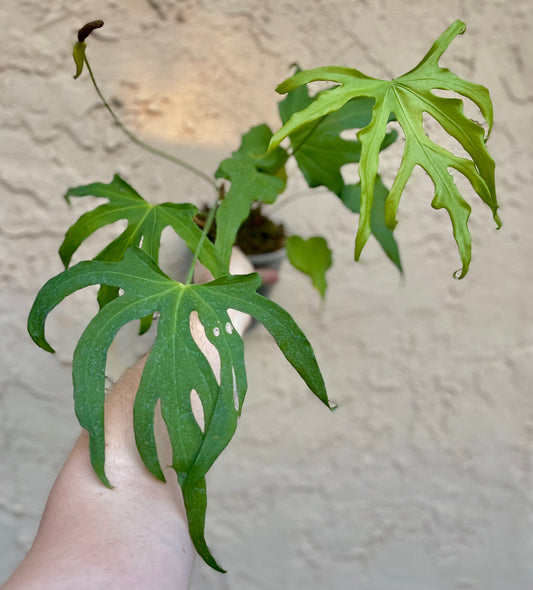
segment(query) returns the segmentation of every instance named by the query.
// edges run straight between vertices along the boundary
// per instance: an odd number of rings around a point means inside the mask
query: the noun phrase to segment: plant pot
[[[282,262],[286,257],[286,250],[284,246],[286,237],[286,233],[283,224],[277,223],[264,214],[260,204],[252,207],[249,216],[242,224],[237,235],[235,243],[249,259],[255,269],[271,269],[279,272]],[[206,206],[195,218],[199,227],[203,228],[210,209]],[[268,297],[272,289],[273,284],[267,284],[260,287],[258,291],[261,295]],[[216,238],[216,222],[214,222],[208,235],[209,239],[214,242]]]
[[[279,271],[280,268],[283,261],[286,257],[286,250],[283,246],[282,248],[269,252],[258,254],[252,254],[246,255],[256,270],[265,268]],[[269,297],[271,291],[274,283],[270,284],[264,284],[259,287],[258,292],[265,297]]]

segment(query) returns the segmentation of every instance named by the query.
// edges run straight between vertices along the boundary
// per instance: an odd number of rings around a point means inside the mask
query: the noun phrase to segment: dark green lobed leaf
[[[37,296],[28,320],[28,330],[35,342],[45,350],[53,351],[44,335],[46,317],[53,308],[72,292],[93,284],[104,284],[121,288],[125,293],[101,309],[91,321],[82,335],[74,352],[73,367],[75,409],[80,423],[89,433],[92,466],[101,480],[109,486],[105,471],[104,406],[105,396],[105,367],[107,351],[117,331],[126,323],[158,311],[160,316],[156,340],[147,360],[134,406],[134,429],[139,452],[148,469],[159,479],[163,479],[163,473],[158,461],[153,428],[155,404],[161,399],[161,410],[168,429],[173,451],[173,465],[183,491],[192,539],[200,555],[213,567],[222,571],[208,549],[204,536],[206,504],[205,475],[234,434],[247,388],[242,341],[228,317],[228,309],[236,309],[253,315],[270,331],[285,356],[320,400],[329,406],[324,383],[310,344],[289,314],[255,292],[261,281],[256,274],[234,277],[226,276],[203,285],[183,285],[167,277],[147,254],[137,248],[130,248],[119,262],[85,261],[67,269],[46,283]],[[221,362],[220,383],[191,334],[191,319],[196,312],[208,338],[217,349]],[[205,423],[202,431],[193,414],[191,404],[191,390],[198,392],[203,407]]]
[[[157,263],[159,258],[159,252],[162,231],[169,225],[182,238],[190,249],[194,252],[198,245],[202,232],[193,219],[198,210],[193,205],[187,204],[164,203],[159,205],[152,205],[145,200],[126,182],[116,174],[110,184],[94,183],[69,189],[64,198],[70,203],[71,197],[91,196],[108,199],[108,203],[99,206],[81,216],[69,229],[59,250],[60,257],[65,267],[69,265],[73,255],[84,241],[98,229],[125,218],[128,222],[127,228],[98,254],[94,259],[109,262],[121,260],[128,247],[139,246]],[[225,275],[225,270],[211,243],[205,243],[199,257],[201,263],[208,268],[215,277]],[[98,292],[98,301],[101,308],[118,296],[118,288],[103,284]],[[151,326],[151,315],[141,319],[140,333],[144,332]]]

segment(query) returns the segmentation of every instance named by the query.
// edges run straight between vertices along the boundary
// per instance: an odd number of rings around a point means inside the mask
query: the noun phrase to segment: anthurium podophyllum
[[[350,185],[346,185],[341,170],[344,165],[360,162],[362,143],[356,139],[342,137],[343,132],[362,128],[369,124],[372,118],[373,98],[361,97],[349,101],[338,110],[332,112],[295,130],[288,135],[293,155],[309,187],[323,186],[339,197],[352,213],[360,214],[360,199],[349,198],[358,190]],[[389,195],[385,186],[381,181],[375,185],[371,231],[384,251],[401,273],[402,271],[398,245],[390,228],[379,218],[383,216],[383,197]],[[311,97],[305,84],[292,89],[279,104],[279,111],[282,122],[287,123],[293,115],[309,107],[320,95]],[[288,257],[290,262],[304,273],[309,274],[304,268],[313,268],[316,274],[319,260],[326,262],[327,257],[316,258],[309,244],[315,245],[319,242],[307,242],[301,241],[299,245],[301,265],[295,265],[289,250]],[[384,150],[396,140],[397,132],[393,130],[385,134],[380,150]],[[329,267],[322,266],[320,272],[325,274]],[[302,71],[297,66],[297,73]],[[325,289],[325,278],[323,284]]]
[[[414,167],[419,164],[434,182],[435,190],[432,206],[437,209],[444,208],[448,211],[462,262],[462,270],[457,275],[460,279],[467,273],[471,258],[471,239],[467,224],[471,209],[460,193],[448,169],[452,168],[463,174],[483,201],[491,208],[497,227],[501,225],[498,215],[494,176],[494,163],[486,148],[484,127],[463,115],[463,103],[462,99],[439,96],[432,91],[439,89],[452,91],[473,101],[479,108],[488,125],[488,138],[493,124],[493,112],[488,90],[482,86],[464,80],[438,65],[438,61],[453,39],[467,28],[461,21],[455,21],[435,42],[429,51],[417,66],[404,75],[389,81],[372,78],[355,69],[340,67],[325,67],[299,72],[278,86],[278,93],[289,93],[302,85],[317,81],[333,82],[336,86],[324,91],[305,109],[295,114],[273,135],[270,148],[275,149],[283,139],[327,115],[340,109],[355,98],[370,97],[375,101],[370,122],[356,134],[362,145],[359,166],[359,175],[361,183],[361,212],[355,246],[355,259],[358,260],[371,232],[371,217],[374,189],[379,167],[379,153],[387,132],[387,126],[392,113],[405,134],[404,156],[386,201],[385,218],[388,227],[393,228],[401,195]],[[428,113],[466,150],[471,159],[458,156],[433,142],[423,128],[423,113]]]
[[[168,429],[173,451],[173,465],[183,492],[191,536],[200,555],[215,569],[221,569],[210,553],[204,538],[206,502],[205,475],[234,434],[247,388],[242,339],[232,325],[227,309],[235,309],[251,315],[263,324],[272,335],[283,353],[315,395],[329,407],[324,382],[310,344],[291,316],[278,305],[255,292],[261,282],[258,275],[226,276],[201,285],[179,283],[166,276],[146,253],[137,248],[129,248],[119,262],[87,261],[81,262],[49,280],[39,292],[29,316],[28,330],[35,342],[44,349],[53,352],[45,338],[44,327],[49,312],[67,296],[88,285],[105,284],[122,289],[124,293],[103,307],[91,321],[80,338],[73,356],[74,399],[77,418],[89,434],[92,466],[103,483],[109,485],[105,472],[104,408],[105,392],[105,368],[108,348],[119,329],[128,322],[159,312],[160,316],[156,339],[144,368],[134,407],[134,427],[137,446],[144,463],[155,477],[164,479],[157,455],[153,426],[155,405],[160,399],[162,414]],[[209,341],[217,348],[221,364],[219,381],[191,334],[191,314],[197,314]],[[193,416],[190,393],[195,390],[203,406],[204,424],[203,430]]]
[[[106,486],[104,425],[105,369],[108,348],[120,327],[138,318],[146,330],[154,313],[160,314],[155,341],[146,363],[134,404],[134,427],[137,446],[144,463],[155,477],[163,479],[154,436],[154,409],[159,400],[173,449],[173,463],[184,497],[191,536],[200,555],[214,568],[222,571],[205,542],[206,473],[234,435],[247,387],[242,340],[232,325],[228,310],[240,310],[262,322],[286,357],[318,399],[331,408],[311,345],[286,310],[255,292],[261,282],[258,275],[230,276],[229,262],[237,231],[255,202],[274,203],[287,184],[286,163],[292,155],[310,187],[324,186],[351,211],[360,214],[355,250],[356,260],[372,232],[395,265],[401,270],[399,251],[392,232],[401,195],[415,165],[422,166],[436,185],[432,207],[448,209],[463,265],[459,277],[466,275],[472,254],[467,222],[471,209],[456,188],[448,168],[454,168],[466,176],[479,196],[491,209],[499,227],[494,181],[494,163],[486,149],[484,128],[463,115],[463,100],[436,95],[434,90],[450,90],[475,102],[491,130],[492,105],[486,88],[463,80],[438,65],[440,56],[465,26],[457,20],[437,40],[424,58],[412,71],[389,82],[371,78],[354,69],[333,66],[298,72],[277,88],[288,95],[279,105],[283,126],[274,136],[266,125],[258,125],[243,135],[240,148],[221,163],[214,177],[231,182],[227,193],[202,171],[145,143],[125,128],[99,90],[87,59],[85,38],[104,23],[95,20],[80,29],[74,53],[78,77],[85,63],[97,92],[121,130],[139,146],[174,163],[208,181],[220,196],[202,232],[195,223],[196,207],[188,203],[151,205],[117,174],[109,184],[97,183],[70,189],[65,198],[95,196],[109,201],[82,215],[67,232],[59,253],[66,268],[83,241],[102,227],[123,218],[128,226],[91,261],[79,262],[48,281],[37,296],[29,316],[28,329],[36,344],[53,353],[45,338],[44,325],[49,312],[71,293],[90,285],[102,285],[99,294],[100,309],[81,336],[73,356],[74,399],[77,418],[89,434],[91,459],[95,471]],[[331,253],[324,238],[291,236],[287,243],[288,255],[294,266],[309,275],[323,298],[326,288],[326,271],[331,265]],[[195,255],[184,284],[170,279],[157,265],[162,230],[170,225]],[[397,136],[386,127],[394,119],[405,134],[404,155],[390,193],[378,174],[380,154]],[[423,128],[424,112],[434,118],[467,152],[471,159],[458,156],[433,142]],[[220,358],[220,375],[216,375],[194,339],[191,326],[197,318]],[[215,280],[202,285],[190,284],[196,258],[210,270]],[[341,168],[359,162],[359,182],[346,183]],[[320,80],[336,85],[311,98],[306,84]],[[204,413],[204,425],[198,423],[192,411],[191,394],[197,392]],[[214,215],[218,226],[215,244],[206,239]],[[359,128],[357,139],[345,139],[342,132]],[[278,146],[287,137],[290,149]]]

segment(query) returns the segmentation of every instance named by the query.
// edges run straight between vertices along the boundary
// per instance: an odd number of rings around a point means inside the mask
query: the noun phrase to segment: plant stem
[[[272,206],[271,210],[277,214],[278,214],[279,210],[297,200],[302,198],[306,198],[310,195],[312,196],[316,195],[327,194],[327,187],[311,187],[286,196],[283,201],[276,201]]]
[[[187,170],[211,185],[218,193],[218,188],[214,180],[206,174],[192,165],[164,151],[158,149],[150,145],[139,138],[125,126],[115,113],[112,108],[103,95],[97,83],[87,58],[85,56],[85,63],[95,89],[104,105],[111,115],[116,124],[129,139],[143,149],[153,154],[169,161]]]
[[[218,195],[217,200],[211,209],[210,209],[204,225],[203,231],[193,256],[186,278],[185,285],[191,284],[193,278],[194,270],[205,241],[211,228],[220,200],[223,195],[223,186],[222,184]]]
[[[322,122],[325,118],[326,117],[319,118],[307,134],[301,141],[292,151],[290,155],[294,156],[297,151],[305,144],[316,130],[317,128]]]
[[[294,157],[295,155],[310,138],[324,119],[326,117],[323,117],[317,121],[306,135],[295,148],[292,149],[290,153],[288,153],[287,159],[290,157]],[[297,193],[289,196],[283,201],[281,203],[277,201],[273,206],[277,213],[280,209],[294,200],[304,195]],[[306,190],[302,193],[306,194],[310,191]]]

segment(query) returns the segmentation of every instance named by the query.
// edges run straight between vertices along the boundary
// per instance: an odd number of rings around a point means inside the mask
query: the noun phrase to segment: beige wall
[[[285,207],[284,214],[297,214],[288,223],[297,234],[330,234],[335,260],[327,303],[322,312],[304,277],[287,267],[273,297],[292,312],[314,345],[332,397],[341,407],[331,415],[315,401],[260,328],[246,336],[250,389],[237,436],[209,475],[208,541],[229,573],[223,577],[197,562],[193,588],[348,590],[523,590],[533,586],[533,432],[532,233],[530,139],[533,135],[532,4],[523,0],[345,1],[116,0],[76,1],[2,0],[0,9],[3,28],[0,58],[0,289],[0,581],[18,563],[33,538],[48,490],[78,430],[71,403],[71,356],[74,344],[95,306],[86,292],[63,304],[50,320],[49,339],[59,352],[53,357],[34,346],[25,331],[27,313],[38,287],[61,268],[56,251],[66,227],[88,206],[80,202],[70,211],[60,197],[69,186],[97,180],[108,181],[118,170],[148,198],[161,201],[174,198],[202,202],[203,184],[129,145],[108,120],[85,76],[74,83],[70,51],[75,30],[88,19],[103,18],[107,26],[90,43],[90,59],[108,96],[121,101],[126,121],[141,135],[211,171],[238,142],[239,133],[262,120],[277,126],[274,86],[286,76],[291,61],[306,67],[336,63],[354,66],[373,76],[396,76],[413,66],[445,27],[457,17],[467,21],[468,32],[453,43],[442,64],[490,88],[495,106],[495,127],[489,146],[495,157],[503,230],[495,232],[488,209],[472,197],[473,260],[469,276],[461,283],[451,278],[459,262],[446,215],[430,209],[431,185],[418,172],[403,199],[398,230],[407,280],[402,281],[374,243],[369,244],[359,265],[351,262],[355,222],[333,198],[313,195]],[[131,356],[124,338],[113,346],[110,371],[116,375]],[[137,344],[136,353],[149,345],[149,337]],[[93,241],[82,252],[88,256],[97,247]],[[302,189],[298,180],[288,190]]]

